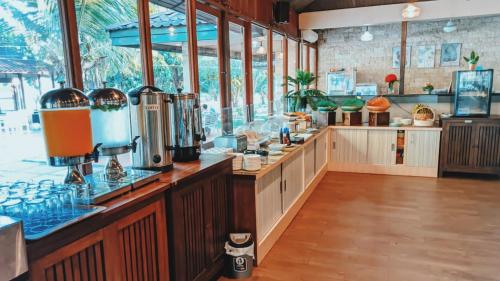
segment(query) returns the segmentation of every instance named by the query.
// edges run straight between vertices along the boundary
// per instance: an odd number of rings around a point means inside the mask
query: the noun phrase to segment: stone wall
[[[426,82],[432,83],[436,89],[448,88],[450,84],[453,70],[468,68],[465,62],[462,58],[459,67],[440,67],[441,47],[442,43],[462,43],[461,56],[468,56],[473,49],[481,56],[479,63],[484,68],[495,68],[494,89],[500,93],[500,15],[476,18],[466,18],[454,20],[458,27],[457,31],[450,33],[442,32],[447,21],[417,22],[409,22],[408,27],[408,38],[407,43],[411,48],[411,62],[406,72],[405,81],[405,94],[412,94],[421,93]],[[350,70],[355,67],[357,71],[357,83],[378,83],[380,93],[386,93],[387,89],[383,78],[389,73],[395,73],[399,76],[399,69],[392,69],[392,48],[400,46],[401,23],[376,26],[370,26],[369,31],[375,36],[372,42],[361,42],[360,37],[364,31],[364,27],[356,27],[324,30],[320,31],[319,52],[319,89],[326,89],[326,73],[332,68]],[[417,68],[417,46],[430,45],[435,46],[434,68]]]

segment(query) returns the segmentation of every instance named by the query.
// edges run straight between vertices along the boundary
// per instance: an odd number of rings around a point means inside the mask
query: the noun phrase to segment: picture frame
[[[417,47],[417,68],[434,68],[435,66],[435,53],[436,49],[435,45],[423,45]]]
[[[354,70],[350,72],[344,70],[342,71],[327,72],[326,76],[326,80],[327,92],[326,90],[327,95],[349,95],[353,93],[355,88],[356,80],[356,71]]]
[[[401,48],[399,47],[393,47],[392,50],[392,68],[394,69],[398,69],[400,68],[400,64]],[[406,49],[406,68],[409,68],[411,65],[411,46],[407,46]]]
[[[360,84],[356,84],[355,93],[358,96],[377,96],[378,94],[378,85],[375,83],[358,83]]]
[[[460,43],[444,43],[441,45],[441,49],[440,66],[443,67],[447,67],[460,66],[461,54],[461,50],[462,44]]]

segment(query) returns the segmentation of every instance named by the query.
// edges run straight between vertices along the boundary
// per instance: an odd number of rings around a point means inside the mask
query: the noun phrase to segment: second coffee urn
[[[170,111],[173,124],[172,129],[172,143],[174,147],[174,153],[173,160],[176,162],[185,162],[198,160],[201,153],[201,141],[205,141],[205,138],[202,126],[200,102],[199,101],[199,95],[192,93],[179,93],[177,94],[171,95],[171,101],[172,107]]]
[[[143,86],[130,91],[128,94],[130,102],[130,110],[131,128],[132,136],[140,136],[136,151],[133,155],[133,168],[166,171],[173,169],[172,157],[171,134],[171,126],[172,120],[170,119],[169,106],[170,95],[163,92],[159,89],[151,86]]]

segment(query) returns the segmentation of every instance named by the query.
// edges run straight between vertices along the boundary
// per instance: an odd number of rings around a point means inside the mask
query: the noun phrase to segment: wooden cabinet
[[[257,216],[257,235],[256,239],[259,241],[263,240],[263,239],[274,226],[283,213],[282,184],[282,167],[278,166],[265,175],[256,182],[256,204],[257,208],[256,212]]]
[[[318,159],[326,164],[326,148],[328,129],[325,130],[307,140],[305,144],[297,148],[256,173],[241,171],[233,173],[232,199],[233,203],[232,231],[252,233],[256,241],[255,254],[258,265],[270,250],[293,219],[326,171],[325,165],[316,166],[316,155],[321,154],[323,158]],[[306,174],[310,181],[306,180]]]
[[[180,184],[169,191],[167,196],[169,225],[169,236],[172,279],[177,281],[206,280],[212,280],[220,274],[223,268],[224,244],[228,237],[229,231],[229,176],[231,172],[231,161],[226,165],[199,175],[195,179]]]
[[[368,130],[367,135],[367,163],[375,165],[396,165],[396,149],[397,131],[393,130]]]
[[[439,145],[441,133],[439,128],[396,128],[364,127],[352,128],[339,126],[334,128],[331,134],[332,138],[331,160],[329,166],[329,171],[369,173],[399,175],[422,176],[437,177],[438,173]]]
[[[443,136],[441,142],[440,173],[442,175],[446,172],[483,173],[488,174],[500,174],[500,116],[493,116],[489,118],[448,118],[443,120]]]
[[[282,176],[283,188],[283,209],[285,213],[288,210],[303,191],[304,189],[304,176],[303,157],[303,153],[297,153],[283,164],[282,170],[283,172]]]
[[[340,129],[338,130],[333,130],[332,137],[333,145],[332,158],[333,162],[340,163],[366,163],[368,140],[368,130],[352,129]]]
[[[314,141],[308,144],[304,147],[304,151],[303,155],[304,163],[303,162],[304,168],[304,187],[307,187],[309,184],[313,179],[315,175],[316,169],[316,161],[315,159],[316,155],[315,150],[316,152],[316,142]]]
[[[407,131],[405,141],[405,165],[413,167],[422,167],[437,168],[439,161],[440,132],[436,131]]]
[[[320,136],[316,139],[315,152],[315,162],[316,160],[315,169],[315,173],[317,174],[326,163],[327,165],[328,153],[328,145],[327,141],[328,137],[328,134],[322,134],[324,135]]]
[[[100,280],[169,280],[168,267],[165,207],[163,199],[160,199],[138,211],[132,213],[105,227],[70,244],[63,247],[31,264],[30,273],[30,281],[41,281]]]

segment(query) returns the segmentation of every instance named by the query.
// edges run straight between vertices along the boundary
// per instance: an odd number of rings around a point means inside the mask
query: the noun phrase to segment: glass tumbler
[[[22,218],[23,212],[23,205],[21,200],[19,199],[11,199],[2,203],[2,210],[4,215],[18,218]]]

